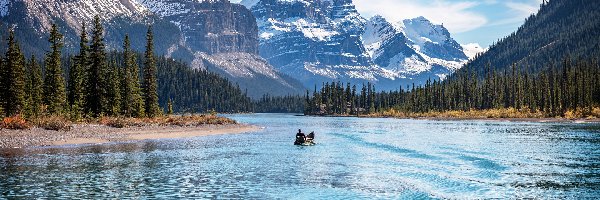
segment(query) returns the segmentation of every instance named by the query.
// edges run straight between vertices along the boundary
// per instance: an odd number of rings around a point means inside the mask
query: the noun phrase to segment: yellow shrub
[[[2,122],[1,127],[5,129],[11,129],[15,130],[28,129],[30,128],[30,126],[24,118],[20,115],[14,115],[16,116],[8,117],[4,118]]]

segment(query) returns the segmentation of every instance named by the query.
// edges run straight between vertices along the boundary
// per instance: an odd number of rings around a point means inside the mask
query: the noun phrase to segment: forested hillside
[[[598,62],[600,50],[600,1],[588,0],[553,0],[542,4],[539,13],[528,18],[523,26],[514,33],[492,46],[488,52],[478,56],[465,67],[458,71],[445,81],[430,80],[423,86],[412,85],[396,91],[382,92],[376,93],[370,84],[363,86],[361,91],[356,91],[355,86],[336,84],[325,84],[320,91],[315,90],[311,98],[307,95],[306,114],[317,114],[366,115],[371,114],[393,116],[475,117],[512,118],[535,117],[563,117],[567,118],[600,117],[600,66]]]
[[[546,69],[551,64],[559,64],[564,57],[579,58],[589,58],[600,54],[600,1],[594,0],[551,0],[542,4],[538,13],[528,17],[520,28],[510,35],[500,40],[496,44],[492,45],[486,53],[479,55],[467,64],[463,71],[476,71],[482,79],[487,64],[498,70],[508,69],[515,63],[521,71],[536,73]]]

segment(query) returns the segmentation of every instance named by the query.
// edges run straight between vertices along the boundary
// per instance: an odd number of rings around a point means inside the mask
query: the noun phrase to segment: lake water
[[[7,150],[0,150],[0,199],[19,197],[77,198],[94,199],[152,198],[165,199],[190,198],[297,199],[409,199],[448,198],[464,199],[529,197],[534,198],[600,198],[600,124],[573,124],[467,121],[438,121],[416,120],[304,117],[282,114],[231,115],[240,122],[254,124],[265,128],[257,133],[209,136],[189,139],[176,139],[97,145]],[[302,128],[305,132],[316,131],[316,146],[302,147],[292,145],[297,128]]]

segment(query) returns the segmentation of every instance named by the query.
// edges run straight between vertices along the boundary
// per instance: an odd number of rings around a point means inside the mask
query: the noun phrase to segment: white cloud
[[[531,0],[527,2],[513,2],[511,1],[507,2],[503,2],[502,5],[509,9],[507,12],[509,17],[504,18],[493,21],[485,26],[499,26],[511,24],[518,24],[523,23],[526,18],[535,13],[539,10],[539,4],[541,4],[542,0]]]
[[[424,2],[420,2],[412,0],[354,0],[358,10],[367,17],[378,14],[383,16],[392,21],[396,21],[423,16],[435,23],[441,23],[453,33],[460,33],[476,29],[485,25],[489,20],[482,14],[468,10],[482,3],[489,3],[494,0],[489,0],[482,2],[465,1],[459,2],[449,2],[441,0],[437,0]]]
[[[522,14],[528,15],[537,11],[539,7],[531,4],[525,3],[510,2],[506,2],[505,5],[509,8]]]

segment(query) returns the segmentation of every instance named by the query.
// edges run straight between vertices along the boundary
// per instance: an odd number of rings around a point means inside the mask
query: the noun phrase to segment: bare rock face
[[[251,12],[243,6],[238,4],[233,4],[226,0],[196,1],[198,0],[138,0],[141,4],[145,5],[148,9],[165,19],[177,25],[181,31],[183,36],[180,45],[194,51],[204,52],[210,54],[236,52],[242,52],[258,54],[258,30],[255,19]]]

